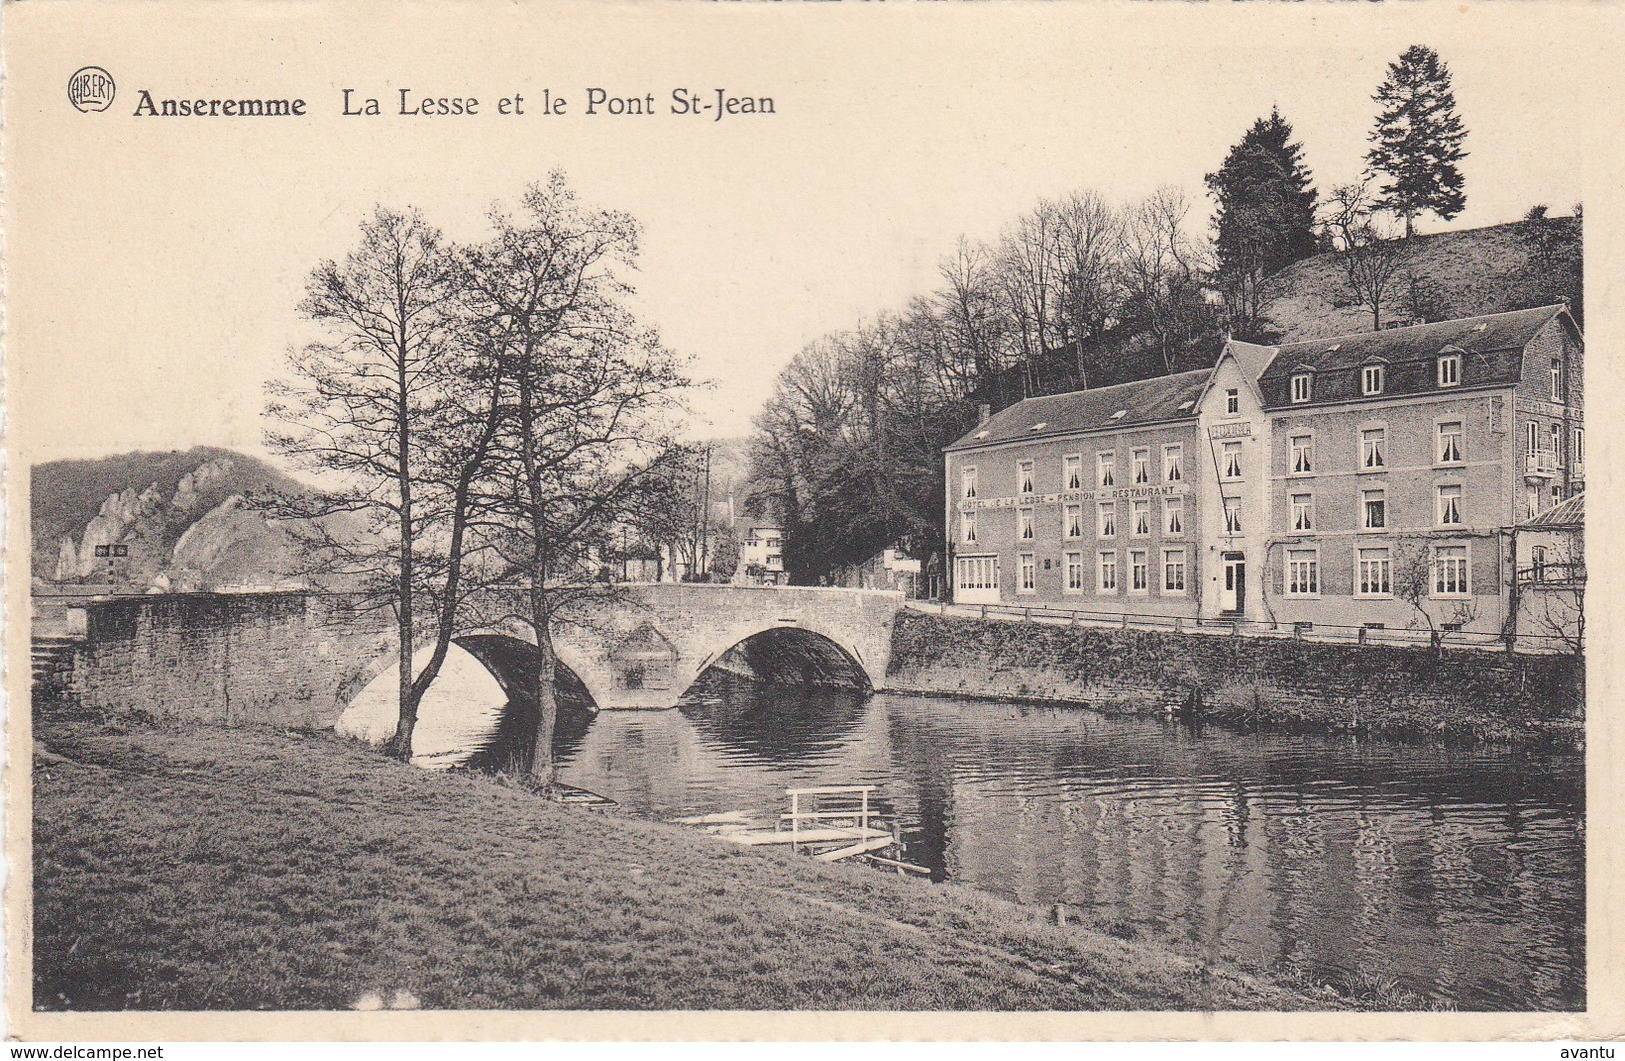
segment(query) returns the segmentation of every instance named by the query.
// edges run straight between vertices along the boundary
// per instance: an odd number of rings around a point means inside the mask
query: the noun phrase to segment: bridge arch
[[[679,697],[729,653],[761,638],[778,634],[801,635],[809,645],[823,647],[823,662],[838,660],[845,666],[854,685],[869,693],[878,686],[873,662],[865,659],[863,650],[839,631],[823,623],[799,618],[792,622],[777,619],[740,622],[714,635],[705,642],[711,646],[708,652],[685,662],[673,687]]]
[[[431,760],[454,749],[484,742],[508,717],[503,705],[525,691],[534,680],[539,654],[533,641],[516,629],[486,629],[467,632],[454,638],[441,671],[424,696],[414,737],[416,757]],[[342,711],[334,725],[336,732],[378,744],[392,736],[398,719],[398,651],[385,651],[363,666],[342,697]],[[556,654],[557,681],[562,700],[596,711],[598,697],[581,673],[591,673],[590,662],[569,646]],[[434,645],[434,636],[419,637],[413,660],[415,671],[425,665]]]

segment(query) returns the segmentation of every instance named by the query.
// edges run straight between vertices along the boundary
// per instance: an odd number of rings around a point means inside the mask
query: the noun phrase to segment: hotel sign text
[[[1183,483],[1153,486],[1138,486],[1109,489],[1068,491],[1068,492],[960,500],[960,510],[970,510],[1012,508],[1103,500],[1149,498],[1179,495],[1186,492]]]

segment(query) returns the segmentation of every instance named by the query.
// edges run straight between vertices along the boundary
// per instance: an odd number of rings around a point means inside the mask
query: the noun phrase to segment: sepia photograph
[[[1605,555],[1586,565],[1586,386],[1593,383],[1607,457],[1617,304],[1585,208],[1617,217],[1616,187],[1590,146],[1618,131],[1614,6],[585,4],[366,7],[47,3],[6,6],[7,1034],[27,1040],[470,1038],[862,1038],[1609,1038],[1620,1023],[1612,755]],[[1586,370],[1589,281],[1601,362]]]

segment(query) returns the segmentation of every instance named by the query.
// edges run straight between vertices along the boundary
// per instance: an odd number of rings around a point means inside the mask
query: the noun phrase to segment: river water
[[[562,781],[609,796],[634,813],[661,820],[737,811],[767,826],[785,809],[787,787],[845,784],[880,785],[880,805],[904,827],[908,858],[934,875],[1044,908],[1063,903],[1071,917],[1125,938],[1144,938],[1211,960],[1342,985],[1391,981],[1434,1004],[1481,1010],[1584,1008],[1584,796],[1582,755],[1576,751],[1381,741],[1344,735],[1249,732],[1136,717],[1110,717],[1080,708],[758,685],[712,673],[673,712],[563,712],[556,746]],[[502,710],[486,704],[462,733],[425,761],[448,766],[491,740]]]
[[[604,712],[563,736],[561,780],[613,797],[634,812],[660,819],[742,810],[766,825],[786,808],[786,787],[843,784],[882,785],[882,803],[907,829],[908,859],[950,879],[1030,904],[1064,904],[1072,915],[1121,936],[1158,940],[1186,953],[1267,971],[1296,970],[1324,983],[1393,981],[1432,1002],[1467,1009],[1567,1009],[1584,1007],[1584,879],[1583,764],[1579,753],[1383,742],[1344,736],[1251,733],[1138,718],[1107,717],[1083,709],[881,694],[866,699],[843,690],[767,688],[717,678],[693,692],[677,712]]]

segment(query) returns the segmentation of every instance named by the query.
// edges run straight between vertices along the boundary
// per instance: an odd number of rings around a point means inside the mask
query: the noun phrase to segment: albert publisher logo
[[[101,67],[87,66],[75,72],[68,83],[68,96],[73,106],[81,112],[99,112],[107,110],[114,101],[116,87],[112,76]]]

